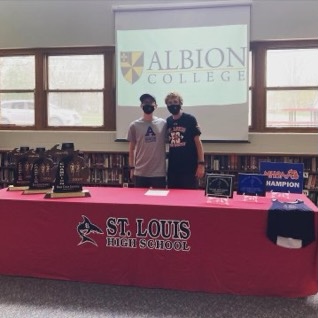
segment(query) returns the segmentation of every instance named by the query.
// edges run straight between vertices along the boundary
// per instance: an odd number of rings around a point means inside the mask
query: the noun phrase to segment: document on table
[[[169,192],[169,190],[158,190],[150,189],[146,191],[145,194],[145,195],[150,196],[167,196]]]

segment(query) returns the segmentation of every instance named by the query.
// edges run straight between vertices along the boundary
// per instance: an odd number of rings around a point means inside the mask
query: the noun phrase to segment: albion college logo
[[[121,52],[120,55],[120,64],[122,73],[124,77],[129,83],[133,84],[137,81],[138,81],[143,71],[144,65],[144,52],[136,51],[134,52]]]
[[[247,47],[220,47],[200,48],[191,50],[187,49],[169,50],[163,50],[150,52],[144,51],[120,51],[120,65],[122,74],[125,80],[132,85],[143,77],[144,82],[151,85],[162,84],[177,85],[188,84],[195,84],[200,85],[205,83],[238,82],[246,82],[247,51]]]

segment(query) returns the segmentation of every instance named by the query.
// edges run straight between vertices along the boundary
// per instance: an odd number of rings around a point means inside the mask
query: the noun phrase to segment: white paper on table
[[[150,189],[144,193],[146,194],[144,195],[153,196],[167,196],[169,192],[169,190],[156,190]]]

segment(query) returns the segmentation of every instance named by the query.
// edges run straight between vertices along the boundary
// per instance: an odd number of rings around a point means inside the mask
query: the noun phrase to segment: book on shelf
[[[317,172],[317,162],[318,158],[313,157],[312,159],[311,157],[311,163],[312,161],[311,166],[311,171],[313,172]]]

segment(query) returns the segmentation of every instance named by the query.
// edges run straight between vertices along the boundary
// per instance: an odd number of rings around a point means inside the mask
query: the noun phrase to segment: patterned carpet
[[[7,318],[111,318],[135,318],[149,318],[165,317],[174,318],[255,318],[318,318],[318,294],[309,297],[293,299],[287,298],[261,297],[226,295],[186,292],[157,289],[149,289],[92,284],[41,279],[0,276],[1,291],[0,296],[0,318]]]

